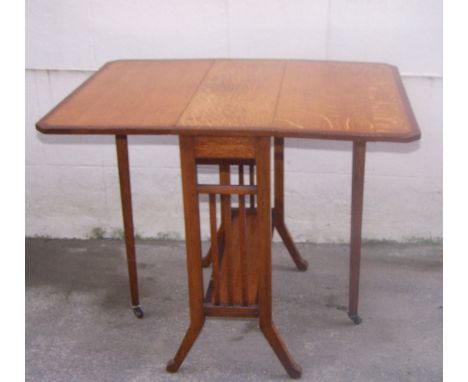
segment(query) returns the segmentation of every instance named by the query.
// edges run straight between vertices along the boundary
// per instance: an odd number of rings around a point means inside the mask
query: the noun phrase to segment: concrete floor
[[[272,381],[290,380],[259,331],[255,320],[207,320],[204,329],[178,373],[174,375],[166,373],[165,364],[174,354],[186,330],[188,319],[187,293],[184,242],[139,241],[137,245],[141,299],[145,315],[143,320],[136,319],[129,308],[129,295],[123,242],[111,240],[65,240],[27,239],[26,244],[26,381],[110,381]],[[360,314],[364,322],[356,327],[346,316],[347,293],[348,247],[344,245],[297,245],[310,265],[308,272],[297,272],[282,244],[273,244],[273,295],[274,319],[293,356],[303,366],[303,381],[442,381],[442,249],[440,245],[416,245],[370,244],[364,246],[361,279]]]

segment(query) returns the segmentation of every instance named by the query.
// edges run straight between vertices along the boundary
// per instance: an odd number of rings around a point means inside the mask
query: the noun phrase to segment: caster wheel
[[[352,315],[348,314],[349,317],[355,325],[359,325],[362,321],[361,317],[357,315]]]
[[[144,317],[144,313],[142,309],[140,308],[142,307],[137,306],[132,308],[133,312],[137,318],[142,319]]]

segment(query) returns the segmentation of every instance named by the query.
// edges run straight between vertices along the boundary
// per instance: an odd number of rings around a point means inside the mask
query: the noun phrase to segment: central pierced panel
[[[220,315],[229,311],[229,315],[254,316],[258,314],[257,304],[259,277],[259,269],[258,244],[257,229],[259,225],[255,203],[255,197],[257,193],[253,160],[224,160],[218,162],[220,174],[220,183],[215,185],[197,184],[197,190],[199,194],[209,194],[209,211],[211,244],[207,258],[211,261],[212,273],[205,297],[205,310],[208,315]],[[239,179],[237,184],[232,184],[230,170],[232,163],[237,163]],[[199,158],[196,163],[203,164],[214,164],[212,160],[208,161]],[[248,184],[245,184],[244,168],[248,168]],[[219,210],[220,222],[216,221]]]

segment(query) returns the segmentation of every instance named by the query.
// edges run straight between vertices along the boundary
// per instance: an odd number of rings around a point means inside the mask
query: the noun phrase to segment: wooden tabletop
[[[420,132],[396,67],[385,64],[296,60],[121,60],[107,63],[84,83],[37,123],[37,129],[44,133],[67,134],[176,134],[297,137],[374,141],[410,141],[419,139]]]

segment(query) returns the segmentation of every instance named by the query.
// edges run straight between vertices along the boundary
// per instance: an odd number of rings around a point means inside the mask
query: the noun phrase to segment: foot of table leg
[[[277,230],[290,254],[298,270],[305,271],[308,267],[308,262],[304,260],[297,249],[285,224],[284,203],[284,138],[274,138],[274,187],[275,193],[274,198],[273,221],[273,225]]]
[[[137,318],[142,319],[144,317],[144,313],[140,306],[133,306],[132,309],[134,314]]]
[[[262,332],[290,377],[294,379],[299,379],[302,374],[302,369],[300,365],[296,363],[289,352],[278,331],[275,325],[273,323],[270,325],[261,327]]]
[[[177,372],[180,366],[186,357],[194,343],[200,333],[203,326],[203,322],[198,325],[191,324],[188,329],[181,344],[180,345],[178,350],[174,358],[169,361],[166,366],[166,370],[173,373]]]
[[[211,255],[211,247],[210,249],[206,255],[202,258],[202,267],[205,268],[209,267],[212,262]]]
[[[281,221],[277,222],[275,219],[274,225],[282,240],[286,247],[298,270],[302,271],[306,271],[308,268],[308,262],[304,259],[303,259],[301,255],[297,249],[285,224]]]
[[[362,321],[361,317],[358,315],[357,314],[353,315],[349,313],[348,312],[348,316],[355,325],[359,325]]]
[[[290,377],[296,379],[301,377],[302,371],[300,365],[295,362],[288,350],[272,320],[272,282],[271,259],[271,223],[272,215],[270,205],[270,162],[269,141],[259,141],[256,154],[257,174],[258,199],[257,206],[259,227],[257,232],[258,242],[258,253],[260,266],[259,271],[260,276],[258,288],[259,325],[262,332],[275,353]],[[276,145],[277,141],[275,138],[275,156],[276,154]]]
[[[121,136],[116,136],[116,142],[121,199],[125,238],[128,272],[130,285],[131,301],[134,313],[139,318],[143,318],[143,312],[140,307],[138,285],[134,232],[132,210],[132,208],[130,174],[128,152],[127,136],[123,135]]]
[[[356,325],[361,323],[362,321],[358,314],[359,285],[361,250],[362,217],[363,205],[364,178],[365,166],[365,162],[366,142],[353,142],[353,161],[352,184],[351,230],[350,259],[349,294],[348,316]]]

